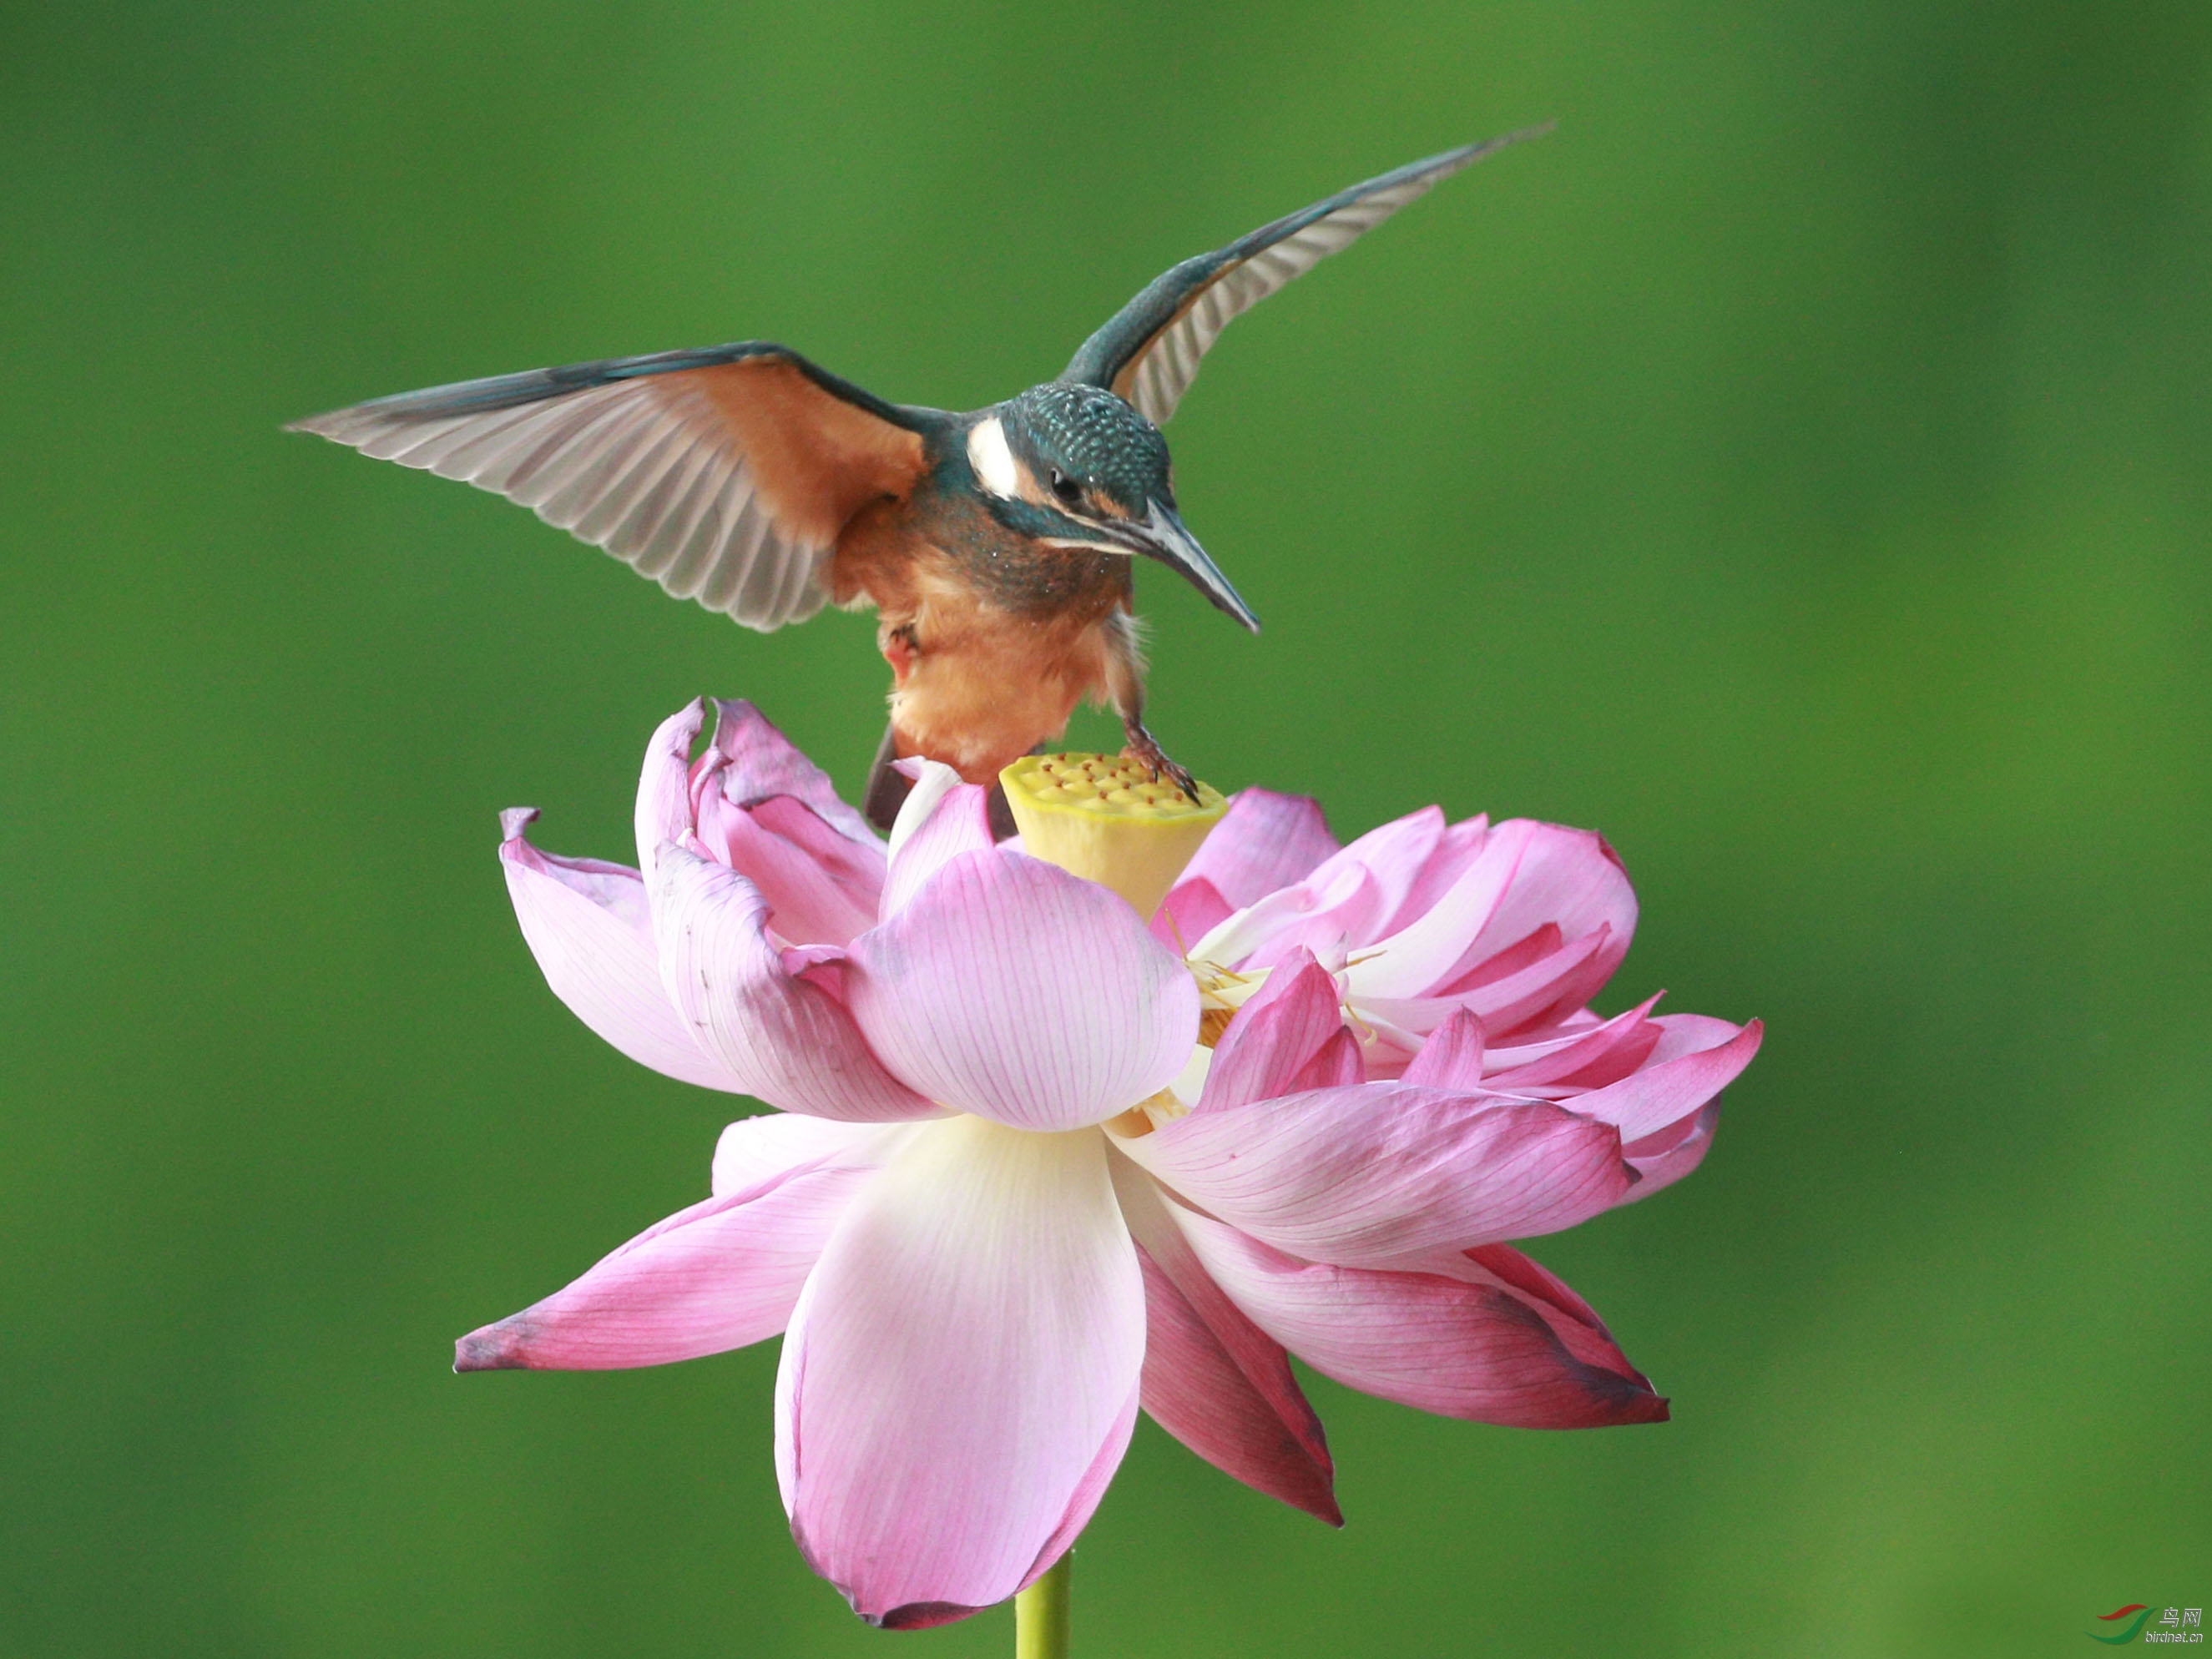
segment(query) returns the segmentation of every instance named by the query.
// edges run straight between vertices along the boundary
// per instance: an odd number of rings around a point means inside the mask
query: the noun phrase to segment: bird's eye
[[[1076,481],[1055,467],[1051,470],[1049,482],[1052,492],[1063,505],[1072,507],[1079,504],[1082,497],[1081,487]]]

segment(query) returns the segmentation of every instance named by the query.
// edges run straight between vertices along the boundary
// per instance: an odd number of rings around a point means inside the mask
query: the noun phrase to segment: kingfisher
[[[1258,618],[1178,516],[1170,452],[1161,433],[1226,324],[1448,177],[1540,127],[1454,149],[1366,180],[1166,270],[1083,343],[1058,378],[967,414],[886,402],[781,345],[757,340],[504,374],[381,398],[292,424],[370,454],[497,492],[658,581],[665,591],[763,632],[811,617],[826,604],[876,610],[878,647],[892,671],[890,725],[865,797],[871,818],[887,830],[908,786],[894,763],[915,756],[949,764],[965,781],[993,785],[1003,767],[1060,737],[1079,702],[1109,704],[1123,722],[1129,756],[1196,799],[1196,785],[1148,731],[1133,571],[1139,556],[1164,563],[1244,629],[1258,632]]]

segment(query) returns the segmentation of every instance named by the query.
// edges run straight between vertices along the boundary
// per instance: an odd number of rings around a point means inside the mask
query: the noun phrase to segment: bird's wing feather
[[[665,590],[763,631],[813,615],[829,597],[823,574],[842,526],[868,501],[906,494],[926,465],[921,433],[931,412],[889,405],[778,345],[752,343],[531,371],[389,397],[294,423],[368,453],[502,494],[659,581]]]
[[[1150,284],[1080,347],[1061,379],[1108,387],[1158,425],[1166,423],[1196,374],[1200,360],[1229,322],[1428,191],[1435,184],[1505,145],[1550,130],[1540,126],[1456,149],[1378,176],[1253,232],[1224,248],[1182,262]]]

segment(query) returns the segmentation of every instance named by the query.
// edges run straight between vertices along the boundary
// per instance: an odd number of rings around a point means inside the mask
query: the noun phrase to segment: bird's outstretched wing
[[[1229,322],[1428,191],[1434,184],[1506,145],[1550,131],[1547,125],[1455,149],[1370,179],[1261,228],[1222,249],[1182,261],[1151,283],[1081,346],[1060,378],[1111,389],[1157,425],[1166,423],[1194,377],[1201,358]]]
[[[829,597],[822,573],[843,525],[872,499],[905,495],[926,465],[922,433],[932,412],[890,405],[776,344],[751,342],[537,370],[391,396],[293,423],[373,455],[495,490],[658,580],[665,590],[763,631],[813,615]]]

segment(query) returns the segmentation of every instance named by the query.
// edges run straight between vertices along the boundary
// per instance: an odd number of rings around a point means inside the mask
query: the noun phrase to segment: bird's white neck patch
[[[1001,422],[995,416],[984,420],[971,429],[967,443],[967,455],[981,484],[994,495],[1002,499],[1012,499],[1018,494],[1019,471],[1006,440]]]

